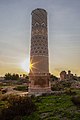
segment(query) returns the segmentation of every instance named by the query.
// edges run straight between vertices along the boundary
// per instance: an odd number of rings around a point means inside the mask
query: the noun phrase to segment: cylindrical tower
[[[36,8],[38,9],[33,10],[31,16],[32,14],[32,23],[31,38],[31,43],[30,58],[30,71],[29,75],[30,83],[29,91],[34,93],[37,92],[45,92],[50,91],[49,84],[49,65],[48,50],[48,37],[47,22],[47,14],[46,10],[40,8]]]

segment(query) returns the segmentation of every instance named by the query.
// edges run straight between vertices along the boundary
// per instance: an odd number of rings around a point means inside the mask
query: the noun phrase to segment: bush
[[[28,116],[24,116],[21,120],[41,120],[39,114],[35,112],[36,113],[34,113],[27,117]]]
[[[80,106],[80,96],[73,96],[72,99],[71,99],[74,104]]]
[[[53,85],[51,88],[52,91],[56,91],[65,90],[65,88],[70,88],[71,86],[71,82],[69,81],[59,81],[54,84]]]
[[[28,86],[16,86],[18,87],[14,88],[14,90],[23,91],[28,91]]]
[[[71,82],[69,81],[60,81],[60,85],[61,84],[64,86],[62,87],[69,88],[71,87]]]
[[[3,95],[4,94],[7,92],[7,89],[3,89],[1,90]]]
[[[29,116],[31,114],[36,110],[36,106],[35,105],[32,101],[30,97],[26,97],[16,96],[11,95],[7,97],[7,100],[9,104],[8,108],[5,108],[1,111],[0,116],[0,120],[5,120],[6,117],[6,120],[10,120],[16,118],[18,115],[20,119],[20,116],[25,116],[25,115]]]
[[[72,89],[66,89],[65,92],[67,95],[76,95],[76,92],[71,90]]]
[[[55,84],[51,87],[52,92],[53,91],[58,91],[63,89],[63,86],[61,84],[57,83]]]
[[[45,97],[51,95],[51,93],[43,93],[42,92],[41,97]]]
[[[40,103],[38,102],[42,103],[42,98],[39,96],[38,95],[35,99],[35,102]]]

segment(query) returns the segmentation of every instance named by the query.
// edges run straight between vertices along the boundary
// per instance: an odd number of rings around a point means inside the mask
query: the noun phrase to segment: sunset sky
[[[22,74],[28,72],[29,70],[30,45],[31,35],[31,11],[37,8],[41,8],[45,9],[48,13],[48,29],[49,55],[49,64],[50,72],[58,76],[61,70],[70,70],[75,74],[80,75],[80,0],[0,0],[0,76],[3,75],[8,72],[13,73],[18,73]]]

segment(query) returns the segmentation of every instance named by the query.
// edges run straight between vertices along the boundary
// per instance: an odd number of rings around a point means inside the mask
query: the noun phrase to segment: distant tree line
[[[6,79],[4,80],[18,80],[22,77],[23,77],[26,79],[30,78],[28,76],[28,75],[23,74],[23,76],[21,74],[19,77],[19,74],[15,74],[14,72],[14,74],[8,73],[6,73],[4,78]]]
[[[5,76],[5,80],[18,80],[19,79],[19,75],[17,74],[12,74],[11,76],[11,73],[6,73]]]

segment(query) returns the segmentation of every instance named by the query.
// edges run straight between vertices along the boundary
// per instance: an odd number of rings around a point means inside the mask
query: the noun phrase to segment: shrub
[[[72,89],[66,89],[65,92],[67,95],[76,95],[76,92],[71,90]]]
[[[35,99],[36,95],[35,97],[35,94],[33,94],[29,97],[31,97],[31,99]]]
[[[22,117],[21,116],[17,116],[12,120],[22,120]]]
[[[27,117],[28,116],[24,116],[21,120],[41,120],[39,114],[35,112],[36,113],[34,113]]]
[[[62,85],[58,83],[54,84],[51,88],[52,91],[58,91],[63,89]]]
[[[7,89],[3,89],[1,90],[3,95],[4,94],[7,92]]]
[[[80,107],[80,96],[73,96],[71,100],[72,100],[72,101],[75,105],[79,105]]]
[[[39,103],[40,102],[41,103],[42,102],[42,98],[38,96],[34,99],[36,100],[34,101]]]
[[[36,106],[35,105],[32,101],[30,97],[26,97],[16,96],[11,95],[7,97],[7,102],[8,100],[9,104],[8,108],[3,109],[0,114],[0,120],[5,120],[6,117],[6,120],[10,120],[13,119],[18,116],[20,117],[21,116],[27,115],[27,116],[31,114],[36,110]]]
[[[28,86],[16,86],[18,87],[14,88],[14,90],[23,91],[28,91]]]
[[[48,96],[50,94],[48,93],[42,93],[41,97],[42,96],[45,97],[43,96]]]
[[[64,90],[66,88],[70,88],[71,86],[71,82],[69,81],[59,81],[54,84],[53,85],[51,88],[52,91],[57,91]]]

